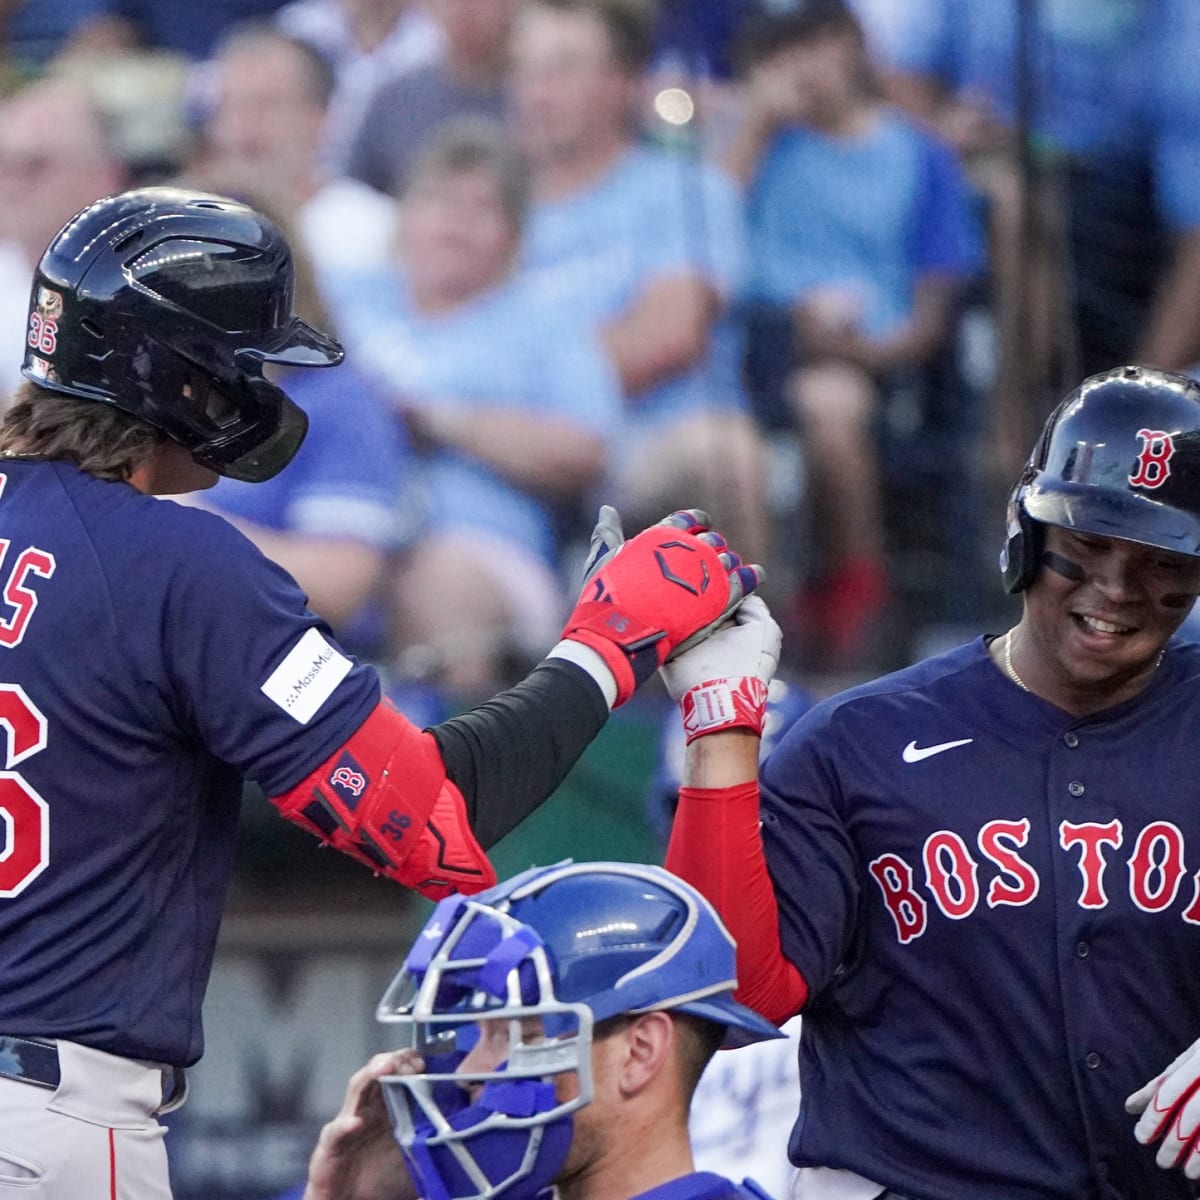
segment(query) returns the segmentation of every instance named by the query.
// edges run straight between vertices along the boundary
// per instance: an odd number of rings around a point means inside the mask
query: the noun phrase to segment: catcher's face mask
[[[623,1015],[670,1009],[723,1026],[730,1047],[782,1036],[773,1024],[731,999],[736,983],[734,942],[707,901],[685,883],[657,867],[612,862],[575,864],[568,860],[555,866],[533,868],[475,897],[454,896],[439,904],[377,1010],[380,1021],[400,1023],[425,1060],[422,1074],[382,1079],[396,1132],[422,1196],[429,1200],[532,1200],[548,1189],[564,1165],[571,1142],[573,1115],[592,1100],[591,1053],[595,1025]]]
[[[487,905],[457,895],[440,904],[380,1004],[378,1019],[399,1024],[426,1065],[422,1074],[384,1077],[381,1083],[398,1141],[419,1193],[428,1200],[532,1200],[546,1195],[566,1160],[573,1131],[572,1114],[593,1098],[590,1068],[592,1015],[587,1006],[557,1001],[552,970],[540,938],[530,927]]]

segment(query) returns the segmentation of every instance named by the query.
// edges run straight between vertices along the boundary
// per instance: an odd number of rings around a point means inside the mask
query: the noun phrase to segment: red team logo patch
[[[1129,477],[1129,483],[1133,486],[1155,489],[1161,486],[1171,474],[1170,461],[1176,451],[1172,434],[1164,431],[1144,429],[1138,430],[1137,437],[1143,441],[1143,447],[1136,460],[1136,469]]]
[[[356,797],[361,796],[367,781],[365,775],[343,766],[337,768],[330,777],[331,784],[340,789],[344,789]]]
[[[348,811],[355,812],[360,799],[370,784],[370,779],[355,758],[346,751],[338,759],[328,778],[329,784]]]

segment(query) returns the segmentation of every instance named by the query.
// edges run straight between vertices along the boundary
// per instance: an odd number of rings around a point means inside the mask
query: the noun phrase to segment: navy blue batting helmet
[[[1140,366],[1127,366],[1089,377],[1056,408],[1046,423],[1033,452],[1009,498],[1006,538],[999,560],[1007,591],[1017,592],[1030,586],[1039,569],[1043,539],[1041,527],[1047,524],[1132,541],[1192,556],[1200,556],[1200,387],[1189,377]]]
[[[152,186],[107,197],[82,210],[52,239],[37,268],[32,290],[23,375],[45,388],[111,404],[144,420],[185,446],[196,460],[223,475],[254,482],[270,478],[291,460],[306,434],[307,417],[263,372],[264,364],[331,367],[344,357],[340,344],[293,313],[294,270],[290,248],[276,225],[249,206],[217,195]]]

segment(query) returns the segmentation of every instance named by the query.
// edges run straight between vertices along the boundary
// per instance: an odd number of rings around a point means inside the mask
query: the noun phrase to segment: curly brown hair
[[[167,440],[167,435],[146,422],[107,403],[90,400],[44,388],[27,380],[17,389],[12,403],[0,421],[0,454],[71,461],[88,474],[107,481],[127,481],[154,448]]]

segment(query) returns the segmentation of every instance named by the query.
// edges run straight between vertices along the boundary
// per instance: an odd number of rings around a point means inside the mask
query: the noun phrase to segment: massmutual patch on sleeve
[[[263,693],[299,723],[307,724],[351,670],[353,664],[315,628],[309,628],[261,687]]]

